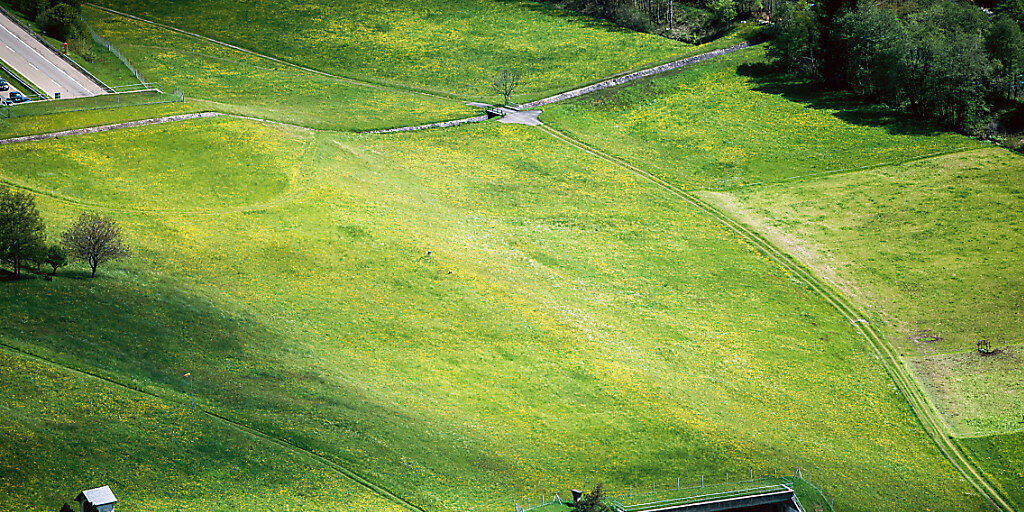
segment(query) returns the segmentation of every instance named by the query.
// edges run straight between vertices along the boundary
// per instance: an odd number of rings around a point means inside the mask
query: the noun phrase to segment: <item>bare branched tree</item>
[[[120,226],[110,218],[94,213],[83,213],[79,218],[67,231],[62,234],[61,241],[69,256],[74,259],[84,261],[91,267],[92,277],[95,277],[98,266],[108,261],[125,258],[129,256],[129,250],[122,238]]]
[[[502,70],[495,74],[490,83],[491,89],[496,93],[502,96],[503,100],[503,105],[509,105],[511,101],[511,97],[516,93],[521,83],[521,72],[514,70]]]

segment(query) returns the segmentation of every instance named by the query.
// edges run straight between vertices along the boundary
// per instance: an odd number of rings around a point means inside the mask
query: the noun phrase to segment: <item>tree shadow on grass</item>
[[[251,312],[229,310],[205,297],[185,292],[175,286],[120,277],[87,279],[88,271],[75,269],[62,272],[51,282],[35,277],[0,287],[0,324],[12,342],[66,365],[107,376],[126,385],[184,397],[194,396],[204,409],[211,409],[307,449],[323,452],[338,460],[353,460],[357,452],[381,461],[413,456],[426,466],[450,476],[477,462],[503,468],[502,458],[477,450],[433,450],[418,453],[416,447],[441,446],[445,439],[424,428],[419,418],[405,411],[402,405],[382,398],[360,386],[344,382],[332,367],[321,365],[319,354],[289,333],[268,325]],[[402,440],[393,446],[372,441],[381,438]],[[373,471],[388,469],[377,465]]]
[[[894,111],[882,105],[872,104],[861,99],[848,92],[828,90],[808,79],[784,72],[775,66],[764,63],[754,63],[737,66],[737,73],[752,80],[756,84],[755,91],[770,94],[779,95],[790,101],[821,110],[831,110],[836,118],[850,124],[884,128],[892,135],[936,135],[947,131],[937,124],[905,114]]]

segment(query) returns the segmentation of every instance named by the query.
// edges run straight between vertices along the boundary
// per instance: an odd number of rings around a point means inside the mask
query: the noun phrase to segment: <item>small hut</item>
[[[101,487],[82,491],[75,499],[80,505],[80,512],[114,512],[116,499],[108,485]]]

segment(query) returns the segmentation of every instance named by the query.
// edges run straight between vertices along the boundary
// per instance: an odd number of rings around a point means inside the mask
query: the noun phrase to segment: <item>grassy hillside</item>
[[[85,13],[93,27],[127,55],[147,79],[184,90],[191,103],[205,108],[325,129],[364,130],[433,122],[474,115],[476,111],[458,101],[372,85],[360,84],[305,71],[246,53],[87,7]]]
[[[501,508],[517,495],[602,481],[617,489],[649,477],[801,467],[834,490],[841,510],[985,510],[984,506],[939,454],[860,337],[837,314],[715,223],[638,179],[532,129],[491,123],[394,137],[317,133],[287,203],[218,215],[125,211],[143,198],[150,204],[196,206],[178,190],[175,175],[146,172],[133,181],[91,181],[88,193],[125,224],[137,256],[125,264],[109,266],[98,280],[75,279],[76,269],[53,281],[6,282],[0,289],[0,310],[12,344],[172,398],[189,390],[183,373],[193,373],[196,405],[322,455],[432,511]],[[248,180],[251,161],[280,162],[293,132],[230,120],[207,120],[175,128],[190,155],[160,152],[165,168],[174,169],[190,159],[219,159],[221,175]],[[0,147],[2,161],[16,155],[25,165],[3,167],[4,176],[39,188],[73,186],[75,176],[94,176],[93,160],[118,148],[151,144],[150,128],[103,133],[61,141],[60,151],[79,155],[59,177],[33,175],[27,158],[52,159],[47,146]],[[251,151],[216,154],[201,132],[230,133],[246,125]],[[82,208],[44,195],[40,203],[54,231],[65,225]],[[130,490],[125,511],[166,509],[156,489]],[[41,499],[14,486],[4,490],[19,509],[42,510]],[[185,496],[183,506],[235,510]],[[70,433],[60,443],[80,448],[89,436]],[[195,481],[193,475],[170,468],[165,479]],[[18,427],[44,440],[56,434],[39,427]],[[35,490],[51,477],[34,469]],[[77,457],[71,448],[54,457]]]
[[[249,510],[261,508],[289,511],[402,510],[317,461],[245,433],[192,409],[182,396],[175,401],[160,399],[4,349],[0,349],[0,379],[4,392],[0,400],[0,488],[7,492],[9,509],[51,511],[72,500],[81,489],[109,484],[121,500],[118,510],[163,510],[183,508],[203,510]],[[7,333],[0,335],[0,344],[8,344]]]
[[[547,108],[542,119],[613,155],[623,158],[683,187],[727,188],[765,181],[776,181],[811,174],[873,165],[979,146],[975,141],[919,125],[916,121],[894,117],[882,111],[851,102],[842,96],[817,94],[811,84],[773,74],[763,63],[763,46],[728,55],[697,67],[684,68],[673,74],[613,89]]]
[[[995,347],[1020,344],[1024,327],[1019,296],[1024,287],[1017,249],[1024,243],[1024,231],[1019,215],[1024,158],[1004,150],[989,148],[807,182],[741,190],[722,200],[733,200],[800,253],[803,258],[858,299],[887,329],[890,341],[901,350],[952,427],[960,432],[975,434],[1017,430],[1024,390],[1018,346],[1005,347],[1000,354],[983,357],[973,350],[978,339],[990,339]]]
[[[973,452],[975,460],[988,477],[999,485],[1002,491],[1019,505],[1024,503],[1024,474],[1021,470],[1024,465],[1024,432],[1011,433],[979,438],[966,438],[959,441],[961,445]]]
[[[251,4],[226,0],[153,1],[144,3],[116,0],[106,0],[99,4],[124,11],[327,72],[385,83],[395,83],[453,94],[463,98],[482,99],[494,96],[486,90],[486,81],[497,69],[516,68],[525,74],[522,100],[560,91],[574,85],[680,54],[693,53],[695,47],[652,35],[636,33],[530,1],[446,0],[310,0],[303,2],[270,1]]]

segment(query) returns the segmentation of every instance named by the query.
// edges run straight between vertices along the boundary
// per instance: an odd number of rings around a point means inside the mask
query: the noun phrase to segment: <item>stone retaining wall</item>
[[[600,90],[621,85],[639,79],[648,77],[707,60],[748,47],[748,43],[744,42],[725,48],[682,59],[658,66],[639,71],[587,86],[562,93],[546,98],[521,105],[521,109],[529,109],[580,96]]]

